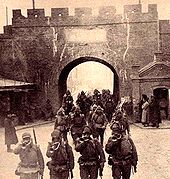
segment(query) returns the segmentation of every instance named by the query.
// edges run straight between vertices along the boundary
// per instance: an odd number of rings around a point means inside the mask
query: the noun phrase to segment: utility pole
[[[32,0],[33,5],[33,9],[35,9],[35,0]]]
[[[8,27],[8,7],[6,5],[6,24]]]

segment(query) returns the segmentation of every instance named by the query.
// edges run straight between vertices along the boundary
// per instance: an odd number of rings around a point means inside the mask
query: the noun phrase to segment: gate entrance
[[[76,59],[68,64],[64,68],[61,72],[59,77],[59,81],[58,86],[59,96],[60,104],[61,104],[63,96],[65,93],[67,89],[67,79],[70,72],[70,71],[78,65],[83,63],[86,62],[92,61],[93,62],[98,62],[104,65],[110,69],[113,73],[114,78],[113,81],[114,81],[113,86],[113,90],[112,92],[114,96],[114,100],[116,104],[117,104],[120,99],[119,81],[119,78],[116,71],[112,65],[111,65],[107,62],[101,59],[92,57],[82,57],[77,59]]]

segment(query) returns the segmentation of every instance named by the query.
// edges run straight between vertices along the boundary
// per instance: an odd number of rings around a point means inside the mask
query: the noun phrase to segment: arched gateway
[[[113,93],[116,104],[120,98],[119,83],[119,78],[116,71],[114,67],[106,61],[98,58],[92,57],[81,57],[77,59],[76,59],[69,63],[62,69],[60,75],[59,73],[58,88],[58,96],[59,104],[61,104],[63,95],[66,91],[67,87],[67,79],[70,72],[73,68],[82,63],[90,61],[98,62],[108,67],[114,74],[114,88]]]

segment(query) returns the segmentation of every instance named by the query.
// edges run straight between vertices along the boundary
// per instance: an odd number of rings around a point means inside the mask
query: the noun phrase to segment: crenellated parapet
[[[93,15],[93,9],[89,7],[85,7],[77,8],[74,9],[74,16],[69,15],[69,9],[67,8],[52,8],[51,11],[51,16],[46,18],[45,14],[45,10],[43,9],[28,9],[27,12],[27,17],[23,16],[20,9],[14,10],[13,11],[12,25],[15,26],[47,26],[51,25],[56,26],[61,26],[88,25],[96,25],[105,24],[122,23],[126,22],[125,19],[128,18],[130,23],[131,22],[142,22],[155,21],[158,19],[157,6],[156,4],[149,4],[148,7],[148,12],[143,14],[142,9],[142,5],[140,4],[137,4],[133,5],[125,5],[124,8],[124,13],[122,14],[117,14],[116,12],[116,8],[113,6],[100,7],[98,10],[98,15]]]
[[[160,34],[170,34],[170,20],[159,20],[159,24]]]

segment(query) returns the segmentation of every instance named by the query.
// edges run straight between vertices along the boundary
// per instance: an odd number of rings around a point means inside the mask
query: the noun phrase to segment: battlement
[[[170,33],[170,20],[159,20],[159,24],[160,34],[165,34]]]
[[[140,22],[157,21],[158,17],[157,6],[156,4],[149,4],[148,7],[148,12],[143,14],[142,9],[142,5],[140,4],[135,4],[133,5],[125,5],[124,8],[124,13],[122,14],[116,14],[116,8],[113,6],[100,7],[98,10],[98,16],[94,16],[92,13],[92,8],[88,7],[75,8],[75,14],[74,16],[70,16],[68,8],[52,8],[51,11],[51,17],[45,17],[45,10],[43,9],[28,9],[27,12],[27,17],[23,16],[20,9],[13,10],[13,15],[12,22],[13,26],[46,26],[53,25],[60,26],[71,25],[69,26],[76,25],[93,25],[115,23],[124,23],[125,17],[128,17],[130,23],[131,22]]]

